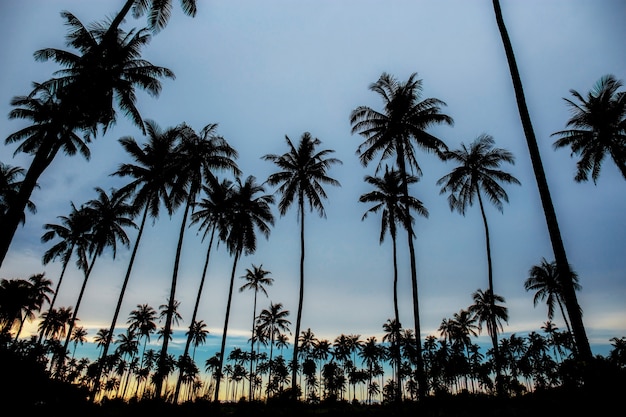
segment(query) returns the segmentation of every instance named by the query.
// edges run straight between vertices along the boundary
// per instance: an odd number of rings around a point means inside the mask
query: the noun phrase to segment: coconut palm
[[[224,325],[222,336],[216,384],[214,395],[214,400],[219,402],[219,394],[225,348],[237,263],[242,254],[250,254],[256,252],[256,230],[260,232],[267,238],[270,232],[270,228],[274,223],[274,218],[271,212],[270,206],[275,201],[271,195],[263,194],[265,190],[263,186],[257,184],[255,176],[249,176],[243,181],[238,177],[235,182],[227,215],[228,233],[226,237],[226,243],[233,260]]]
[[[25,169],[21,167],[16,167],[0,162],[0,219],[2,219],[12,205],[18,194],[23,181],[19,181],[25,176]],[[26,204],[26,208],[34,215],[36,212],[36,206],[30,199]],[[25,213],[22,213],[20,221],[21,225],[25,223]]]
[[[153,219],[153,224],[159,215],[162,203],[170,216],[174,208],[168,193],[173,184],[175,171],[173,161],[174,150],[179,134],[179,128],[173,127],[163,130],[152,120],[146,120],[146,127],[148,139],[144,146],[139,145],[135,139],[129,136],[118,139],[121,145],[134,161],[134,163],[123,163],[112,175],[122,177],[128,177],[132,180],[120,189],[120,193],[132,196],[132,206],[135,211],[143,211],[140,224],[124,279],[111,323],[109,337],[104,345],[101,358],[105,358],[108,352],[119,315],[138,249],[148,216]],[[99,388],[99,381],[102,369],[99,365],[91,397],[92,402]]]
[[[64,348],[66,352],[71,333],[75,322],[88,280],[98,257],[102,255],[105,249],[110,248],[114,260],[117,253],[117,241],[128,248],[129,239],[125,231],[126,227],[137,227],[132,220],[133,207],[126,202],[126,195],[113,188],[110,195],[100,187],[95,187],[98,197],[87,202],[84,209],[91,221],[92,227],[89,233],[89,246],[88,251],[91,255],[91,260],[83,265],[84,278],[74,310]]]
[[[304,294],[304,271],[305,249],[304,229],[305,219],[305,207],[308,202],[310,212],[314,210],[322,217],[326,217],[325,209],[322,200],[327,198],[323,185],[341,186],[339,182],[327,175],[328,169],[334,165],[343,163],[338,159],[329,157],[335,150],[325,149],[318,152],[317,147],[322,144],[319,139],[313,138],[309,132],[304,132],[296,148],[289,137],[285,136],[289,151],[281,155],[273,154],[264,155],[263,159],[274,163],[281,171],[269,175],[267,182],[273,186],[278,185],[278,192],[282,195],[278,206],[281,216],[285,215],[292,204],[297,204],[298,217],[300,224],[300,275],[298,308],[296,322],[295,334],[300,335],[301,320]],[[297,365],[292,368],[292,394],[295,395],[297,386]],[[298,363],[298,341],[297,336],[294,342],[293,357],[292,361],[294,365]]]
[[[501,148],[494,148],[495,141],[491,136],[484,134],[474,140],[468,147],[462,143],[460,149],[444,152],[445,158],[458,163],[457,167],[437,181],[437,185],[443,185],[440,194],[449,193],[448,200],[450,208],[465,216],[467,207],[472,205],[477,200],[479,205],[484,225],[488,271],[488,289],[494,294],[493,272],[489,229],[482,196],[483,192],[488,199],[499,211],[503,211],[503,201],[508,202],[508,195],[500,183],[506,183],[521,184],[514,176],[498,169],[503,162],[514,164],[514,156],[508,151]],[[496,371],[499,376],[500,357],[498,353],[497,337],[493,346],[496,365]],[[496,328],[495,323],[491,323],[491,327]]]
[[[17,341],[20,335],[26,321],[32,321],[35,317],[35,312],[40,312],[44,304],[51,301],[48,294],[53,293],[51,286],[53,282],[45,277],[45,273],[38,273],[30,276],[27,281],[27,298],[22,310],[23,310],[23,314],[20,320],[20,324],[15,337],[15,341]]]
[[[397,224],[404,225],[412,221],[410,211],[413,210],[424,217],[428,217],[428,211],[419,200],[411,196],[406,199],[402,189],[402,178],[399,172],[386,166],[384,177],[365,176],[365,182],[375,187],[374,191],[361,195],[359,201],[365,203],[376,203],[363,214],[362,221],[366,218],[369,213],[375,213],[382,211],[380,241],[381,245],[388,230],[392,240],[393,264],[394,271],[393,276],[393,292],[395,321],[400,324],[397,289],[398,281],[397,248],[396,244]],[[407,176],[406,181],[410,184],[416,183],[419,179],[414,176]]]
[[[585,361],[590,361],[593,357],[582,318],[581,310],[577,300],[573,280],[570,274],[569,265],[558,222],[550,193],[534,131],[527,106],[522,83],[513,49],[504,20],[499,0],[493,0],[493,4],[496,21],[502,40],[510,72],[521,121],[525,135],[542,205],[551,242],[559,274],[563,277],[564,291],[564,300],[572,327],[579,357]]]
[[[137,333],[138,337],[144,339],[143,351],[142,352],[142,357],[144,356],[147,343],[150,341],[150,335],[156,331],[156,325],[157,313],[155,309],[147,304],[139,304],[136,309],[132,310],[127,321],[129,331]],[[110,342],[110,338],[106,339]]]
[[[145,14],[147,14],[149,28],[155,32],[162,30],[168,23],[171,15],[172,7],[172,0],[152,0],[148,1],[142,0],[126,0],[123,7],[116,15],[111,24],[111,30],[117,28],[122,23],[129,12],[131,12],[133,17],[137,18],[141,17]],[[194,17],[197,11],[196,0],[180,0],[180,5],[183,12],[189,16]]]
[[[548,307],[548,319],[553,320],[555,305],[559,307],[568,331],[572,332],[563,307],[563,285],[560,279],[556,262],[549,262],[543,257],[541,263],[532,267],[529,271],[529,276],[524,283],[524,287],[526,291],[535,291],[533,302],[535,307],[541,301],[545,300]],[[573,270],[571,274],[575,289],[578,291],[582,288],[578,282],[578,276]]]
[[[263,269],[261,264],[259,267],[253,264],[251,269],[246,269],[246,275],[239,277],[246,280],[245,284],[239,288],[239,292],[242,292],[246,290],[252,290],[254,293],[253,309],[252,332],[250,341],[251,345],[250,358],[251,358],[250,362],[249,401],[253,401],[252,380],[253,382],[253,364],[255,355],[254,348],[255,339],[257,295],[260,291],[267,297],[268,295],[265,286],[272,286],[274,279],[268,276],[271,272]]]
[[[283,303],[270,303],[270,307],[268,309],[264,309],[260,312],[256,322],[260,333],[264,334],[269,340],[270,345],[269,364],[268,386],[272,381],[272,369],[273,349],[276,338],[283,332],[289,332],[289,325],[292,323],[285,317],[288,317],[290,312],[283,309]]]
[[[170,290],[169,301],[174,302],[183,243],[189,213],[205,180],[215,176],[215,172],[219,170],[225,170],[237,175],[239,170],[234,160],[237,158],[237,152],[227,142],[224,138],[216,134],[217,124],[206,125],[198,134],[184,123],[180,128],[181,139],[175,151],[176,159],[174,164],[177,174],[170,196],[173,200],[174,205],[184,204],[184,210],[179,235]],[[165,361],[167,357],[168,338],[165,338],[161,350],[160,361]],[[165,334],[170,333],[172,316],[167,315],[164,327]],[[157,398],[161,396],[162,380],[157,380],[156,389]],[[179,389],[174,394],[173,400],[175,404],[178,399]],[[171,305],[168,311],[173,311]]]
[[[397,168],[402,178],[406,179],[410,169],[420,176],[421,170],[417,161],[416,147],[429,152],[433,152],[442,157],[447,148],[443,141],[426,132],[429,127],[440,124],[453,125],[452,118],[440,112],[445,102],[435,98],[427,98],[421,101],[422,80],[416,78],[417,74],[413,73],[406,82],[398,82],[391,74],[383,73],[376,82],[370,85],[370,89],[380,95],[383,100],[384,108],[382,113],[367,106],[359,106],[350,113],[351,132],[361,134],[366,140],[356,149],[362,165],[366,166],[379,154],[383,154],[376,170],[381,168],[383,160],[395,156]],[[413,316],[415,325],[418,377],[420,396],[425,396],[427,392],[427,382],[422,361],[419,316],[419,303],[417,283],[417,270],[413,240],[414,234],[412,223],[408,222],[406,226],[411,268],[411,275],[413,306]],[[408,181],[402,180],[402,190],[406,199],[409,195]]]
[[[624,85],[611,74],[602,77],[585,97],[575,90],[569,90],[572,95],[579,102],[564,98],[571,111],[572,115],[567,124],[571,129],[556,132],[551,135],[561,137],[553,143],[555,148],[571,147],[572,155],[580,155],[575,178],[576,182],[588,181],[590,172],[592,180],[595,184],[599,176],[602,163],[606,156],[610,156],[626,180],[626,91],[617,91]]]

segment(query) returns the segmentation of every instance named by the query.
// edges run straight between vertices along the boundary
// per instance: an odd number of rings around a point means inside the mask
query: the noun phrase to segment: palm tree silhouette
[[[273,348],[277,337],[283,332],[289,332],[289,325],[292,323],[285,317],[289,316],[289,311],[283,309],[282,303],[270,303],[270,307],[261,311],[257,319],[257,324],[259,328],[259,332],[262,333],[269,338],[270,349],[269,358],[269,367],[268,386],[272,384],[273,354]]]
[[[246,279],[246,284],[240,287],[238,291],[252,290],[254,293],[252,331],[250,342],[251,343],[250,360],[250,368],[249,372],[250,376],[249,381],[249,401],[253,401],[253,393],[252,389],[253,375],[253,366],[255,353],[254,350],[256,322],[256,314],[257,298],[258,292],[262,292],[267,297],[268,295],[265,286],[272,286],[274,279],[268,276],[270,272],[263,269],[261,264],[259,267],[253,264],[251,269],[246,269],[246,274],[240,278]]]
[[[61,76],[40,84],[35,84],[33,91],[27,96],[13,98],[11,106],[23,106],[12,110],[8,117],[33,120],[33,125],[7,136],[6,144],[24,140],[16,151],[34,155],[14,202],[4,216],[5,232],[0,237],[0,265],[2,264],[38,179],[54,159],[60,148],[70,157],[78,151],[89,160],[90,152],[87,144],[96,134],[100,125],[104,131],[117,119],[112,101],[115,96],[121,110],[137,125],[143,130],[144,124],[136,105],[135,87],[139,86],[153,96],[158,96],[161,89],[160,77],[174,78],[174,74],[168,69],[155,66],[140,57],[140,49],[149,42],[150,37],[146,30],[132,31],[128,34],[118,29],[112,30],[111,41],[104,42],[106,25],[97,24],[88,29],[70,12],[61,12],[70,30],[67,36],[68,45],[78,50],[78,54],[54,48],[46,48],[35,52],[35,59],[42,61],[53,60],[66,67],[56,73]],[[80,130],[84,131],[84,140],[76,133]]]
[[[327,198],[323,185],[341,186],[339,182],[326,174],[331,165],[343,163],[338,159],[327,157],[335,151],[327,149],[318,151],[317,147],[322,143],[319,139],[313,138],[309,132],[304,132],[296,148],[289,137],[285,136],[289,151],[281,155],[271,154],[264,155],[263,159],[273,162],[281,171],[271,174],[267,181],[271,186],[279,185],[278,192],[282,195],[278,206],[280,214],[284,216],[292,204],[297,203],[298,217],[300,224],[300,246],[301,250],[300,263],[300,276],[298,310],[296,321],[295,337],[292,361],[294,365],[292,371],[292,394],[295,398],[297,390],[298,337],[300,332],[304,293],[304,275],[305,243],[304,234],[305,206],[308,201],[310,211],[315,210],[322,217],[326,217],[324,206],[322,200]]]
[[[548,319],[553,320],[555,305],[558,305],[569,333],[571,333],[570,323],[567,319],[563,306],[563,284],[558,273],[556,262],[549,262],[543,257],[541,263],[532,267],[529,271],[529,276],[524,283],[524,287],[526,291],[535,291],[533,302],[535,307],[541,301],[545,300],[548,307]],[[575,290],[579,291],[582,287],[578,282],[578,276],[574,271],[570,271]]]
[[[45,302],[50,302],[49,293],[53,293],[51,286],[52,282],[45,277],[45,273],[40,273],[38,274],[31,275],[25,283],[25,298],[23,302],[22,310],[23,314],[20,318],[20,323],[14,341],[18,340],[26,320],[31,321],[35,318],[35,312],[40,312]]]
[[[566,147],[570,147],[573,154],[580,155],[580,159],[577,163],[577,172],[575,178],[576,182],[587,181],[590,173],[592,179],[595,184],[599,176],[602,162],[607,155],[611,157],[626,180],[626,152],[624,142],[624,136],[626,132],[626,91],[617,92],[624,85],[612,75],[605,75],[595,85],[585,98],[573,88],[570,92],[580,103],[564,98],[572,113],[572,117],[568,120],[567,125],[570,129],[556,132],[551,135],[560,137],[554,144],[555,149]]]
[[[489,229],[481,192],[481,190],[498,210],[502,212],[503,206],[502,201],[508,202],[508,195],[499,183],[508,183],[521,184],[518,180],[510,174],[498,169],[503,162],[514,164],[514,156],[508,151],[501,148],[494,148],[494,140],[491,136],[483,134],[474,140],[468,147],[462,143],[460,149],[445,152],[445,159],[458,162],[458,166],[437,181],[437,185],[443,185],[440,194],[449,192],[448,202],[451,210],[455,210],[464,215],[468,206],[472,206],[475,200],[478,200],[484,225],[488,268],[488,289],[494,294],[493,273]],[[496,367],[496,374],[500,377],[500,356],[498,350],[497,337],[493,345]],[[496,328],[495,323],[491,323],[491,327]]]
[[[433,152],[442,157],[447,148],[444,142],[425,131],[428,127],[439,124],[453,124],[452,118],[441,113],[441,108],[446,105],[443,101],[433,98],[421,100],[422,80],[416,79],[417,74],[413,73],[406,82],[399,82],[391,75],[383,73],[376,82],[370,85],[370,89],[380,95],[384,102],[384,109],[381,113],[367,106],[359,106],[350,113],[351,133],[360,133],[366,140],[356,149],[362,165],[366,166],[379,154],[383,154],[376,171],[381,168],[383,159],[395,156],[397,168],[402,178],[402,189],[405,199],[409,197],[407,176],[409,169],[420,175],[421,171],[416,156],[415,145],[428,152]],[[417,271],[413,239],[414,235],[412,223],[408,222],[405,226],[407,230],[407,234],[411,267],[411,275],[413,306],[413,316],[415,325],[418,379],[421,398],[427,394],[427,381],[422,361],[421,349],[417,279]]]
[[[263,186],[257,184],[255,176],[248,176],[243,183],[240,177],[236,179],[227,214],[228,234],[226,238],[226,243],[229,251],[233,258],[233,265],[231,273],[229,291],[219,358],[220,362],[217,372],[217,377],[214,398],[215,402],[219,401],[219,394],[225,348],[236,269],[238,260],[242,253],[249,254],[254,253],[256,249],[256,230],[260,231],[267,239],[270,232],[270,226],[274,224],[274,218],[271,212],[270,206],[274,201],[273,196],[264,194],[265,190]]]
[[[120,189],[120,193],[133,197],[132,207],[137,213],[143,208],[140,224],[124,279],[111,323],[109,337],[105,342],[102,353],[100,358],[105,358],[108,352],[113,334],[119,315],[138,249],[143,233],[148,215],[155,221],[160,212],[161,204],[165,206],[168,214],[172,214],[174,208],[168,194],[174,180],[173,158],[175,145],[179,132],[177,128],[170,128],[163,130],[153,120],[146,120],[146,127],[148,141],[143,146],[139,145],[134,138],[128,136],[120,138],[119,142],[127,153],[133,158],[135,163],[122,163],[112,176],[131,177],[131,182]],[[99,381],[102,369],[99,365],[90,399],[92,402],[99,388]]]
[[[172,0],[152,0],[148,1],[138,0],[126,0],[123,7],[116,15],[111,24],[109,31],[116,29],[124,20],[128,13],[132,11],[133,17],[137,18],[147,14],[148,22],[148,27],[156,33],[163,29],[168,23],[171,15],[172,7]],[[195,17],[197,11],[196,0],[181,0],[180,3],[182,10],[187,16]]]
[[[24,177],[25,173],[25,169],[21,167],[16,167],[0,162],[0,217],[1,219],[13,204],[23,183],[20,179]],[[26,208],[34,215],[36,212],[36,206],[30,199],[26,204]],[[25,223],[25,213],[22,213],[20,221],[21,225]]]
[[[551,197],[534,131],[527,106],[522,83],[511,42],[505,25],[499,0],[493,0],[493,4],[496,21],[502,40],[510,72],[521,121],[525,135],[543,209],[550,238],[559,272],[563,278],[564,288],[564,300],[572,326],[578,354],[581,360],[590,361],[593,357],[582,318],[581,310],[578,303],[572,278],[570,274],[568,261]]]

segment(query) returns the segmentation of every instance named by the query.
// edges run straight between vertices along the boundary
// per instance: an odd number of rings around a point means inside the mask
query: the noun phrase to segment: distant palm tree
[[[520,74],[517,65],[513,49],[504,20],[499,0],[493,0],[493,5],[496,21],[502,40],[509,67],[521,121],[525,135],[543,209],[550,238],[559,272],[563,278],[564,288],[564,300],[572,326],[578,354],[580,359],[586,361],[591,361],[593,357],[582,318],[581,310],[577,300],[572,278],[569,274],[569,265],[566,253],[542,162],[534,131],[527,106]]]
[[[139,145],[134,138],[128,136],[120,138],[119,142],[127,153],[134,159],[134,163],[124,163],[111,175],[131,178],[131,182],[120,189],[120,193],[133,196],[132,207],[136,212],[143,210],[141,221],[136,238],[110,327],[109,339],[105,343],[102,353],[100,358],[105,358],[108,352],[119,315],[138,249],[143,233],[148,215],[155,221],[159,214],[162,203],[170,216],[174,208],[168,193],[172,186],[174,179],[173,161],[175,145],[179,135],[179,128],[170,128],[163,130],[153,120],[146,120],[146,126],[148,141],[143,146]],[[99,381],[102,370],[102,366],[99,366],[90,398],[92,402],[99,388]]]
[[[421,201],[411,196],[405,197],[402,188],[403,179],[398,171],[386,167],[384,177],[365,176],[365,182],[374,186],[375,190],[360,196],[359,201],[366,203],[376,203],[363,214],[362,221],[366,218],[369,213],[376,213],[382,210],[380,240],[382,244],[388,229],[392,240],[393,262],[393,287],[394,315],[396,323],[401,324],[399,315],[397,286],[398,282],[397,248],[396,244],[397,224],[403,226],[412,221],[411,209],[425,217],[429,214]],[[405,180],[410,184],[416,183],[419,179],[414,176],[407,176]]]
[[[551,135],[560,137],[554,144],[554,148],[570,147],[573,154],[581,155],[580,159],[577,164],[576,182],[587,181],[590,172],[594,184],[599,176],[602,162],[606,156],[610,156],[616,164],[622,175],[626,180],[626,91],[618,91],[623,85],[621,81],[616,79],[613,75],[606,75],[599,80],[585,98],[574,89],[569,91],[580,103],[564,98],[572,112],[572,117],[568,120],[567,125],[570,129],[556,132]]]
[[[250,341],[251,345],[250,358],[250,368],[249,372],[251,377],[249,379],[249,401],[253,401],[252,379],[253,371],[253,366],[255,354],[254,350],[256,322],[256,314],[257,298],[258,292],[262,292],[267,297],[268,295],[265,286],[272,286],[274,279],[268,276],[271,271],[263,270],[262,265],[258,266],[253,264],[251,269],[246,269],[246,274],[242,278],[248,282],[239,288],[239,291],[242,292],[246,290],[250,290],[254,291],[253,313],[252,328],[252,333]]]
[[[464,215],[468,206],[472,206],[475,200],[478,200],[484,225],[488,270],[488,289],[494,294],[493,273],[489,229],[481,192],[481,190],[500,212],[503,208],[503,201],[508,202],[508,195],[499,183],[506,183],[521,184],[514,176],[498,169],[503,162],[514,164],[514,156],[508,151],[501,148],[493,148],[495,141],[491,136],[483,134],[474,140],[469,147],[462,143],[460,149],[444,152],[445,158],[458,163],[457,167],[437,181],[437,185],[443,185],[440,193],[449,193],[448,201],[451,210],[455,210]],[[493,345],[496,365],[496,371],[499,376],[500,357],[498,351],[497,338]],[[491,327],[496,328],[495,323],[491,323]]]
[[[376,82],[370,85],[370,89],[380,95],[384,103],[384,110],[380,112],[367,106],[359,106],[350,113],[351,132],[361,134],[366,140],[356,149],[362,165],[367,166],[379,154],[383,154],[377,170],[382,167],[382,160],[395,156],[397,168],[403,180],[402,189],[405,199],[409,197],[408,183],[406,179],[410,170],[420,175],[420,170],[414,145],[428,152],[433,152],[442,157],[447,148],[443,141],[426,132],[426,128],[443,123],[450,125],[454,123],[452,118],[442,113],[441,108],[446,104],[439,99],[429,98],[421,100],[422,80],[416,78],[417,74],[413,73],[406,82],[398,82],[391,74],[383,73]],[[418,379],[421,398],[427,394],[427,380],[422,362],[419,317],[419,303],[417,283],[417,269],[415,257],[413,225],[409,221],[406,226],[410,258],[413,305],[413,316],[415,325]]]
[[[228,234],[226,238],[226,243],[229,251],[233,258],[233,265],[231,273],[229,290],[219,358],[219,364],[214,395],[214,400],[219,402],[219,394],[226,340],[237,264],[241,255],[254,253],[256,249],[256,230],[260,231],[267,239],[270,232],[270,226],[274,224],[274,218],[271,212],[270,205],[275,201],[271,195],[262,194],[265,190],[263,186],[257,184],[255,176],[249,176],[243,181],[238,177],[235,183],[226,219],[228,226]]]
[[[150,335],[156,331],[156,325],[157,313],[155,309],[147,304],[139,304],[136,309],[132,310],[127,321],[129,325],[128,329],[133,332],[138,334],[139,337],[144,339],[144,343],[142,357],[144,356],[147,343],[150,341]]]
[[[72,359],[75,355],[75,352],[78,344],[79,344],[83,345],[87,340],[86,336],[89,335],[87,331],[84,327],[80,326],[79,327],[75,327],[72,332],[71,339],[74,345],[73,353],[72,354]]]
[[[563,307],[563,286],[558,273],[556,262],[549,262],[543,257],[541,263],[532,267],[529,271],[529,276],[524,283],[524,287],[526,291],[536,291],[533,299],[534,307],[541,301],[545,300],[548,307],[548,319],[553,320],[555,305],[558,305],[569,333],[572,332]],[[578,276],[573,270],[571,274],[575,289],[580,290],[581,286],[578,282]]]
[[[17,341],[20,335],[26,321],[32,321],[35,317],[35,312],[40,312],[46,302],[50,302],[49,294],[54,292],[51,287],[52,282],[45,277],[45,273],[38,273],[30,276],[27,281],[26,290],[27,288],[26,299],[23,308],[22,307],[23,314],[20,320],[20,324],[15,337],[15,341]]]
[[[16,167],[0,162],[0,221],[13,204],[18,195],[23,182],[19,180],[25,176],[25,169],[21,167]],[[31,213],[36,214],[36,206],[30,199],[26,204],[26,207]],[[25,223],[25,213],[22,213],[20,221],[21,225]]]
[[[272,369],[273,349],[276,338],[283,332],[289,332],[289,325],[292,323],[285,317],[288,317],[290,312],[283,309],[283,303],[270,303],[270,307],[261,311],[257,320],[257,324],[259,328],[259,332],[262,333],[269,338],[270,343],[269,366],[268,384],[271,384],[272,380]]]
[[[298,349],[298,336],[300,332],[304,293],[304,275],[305,243],[304,234],[305,206],[307,202],[311,211],[316,210],[321,217],[326,217],[325,209],[322,200],[327,198],[323,185],[341,186],[339,182],[326,174],[331,165],[343,163],[338,159],[327,157],[335,151],[327,149],[318,151],[317,147],[322,143],[319,139],[313,138],[309,132],[304,132],[297,147],[292,142],[289,137],[285,136],[289,151],[281,155],[271,154],[264,155],[263,159],[274,163],[281,170],[270,175],[267,181],[271,186],[279,185],[278,192],[282,195],[278,206],[280,214],[284,216],[292,204],[297,204],[298,216],[300,223],[300,276],[298,310],[297,314],[293,354],[292,385],[292,395],[296,395],[297,389]]]

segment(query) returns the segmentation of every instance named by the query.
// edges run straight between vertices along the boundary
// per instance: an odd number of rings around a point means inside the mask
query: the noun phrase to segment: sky
[[[391,240],[379,244],[380,215],[362,216],[370,206],[359,202],[359,196],[372,190],[362,178],[373,174],[378,160],[364,168],[355,153],[363,138],[351,132],[349,113],[362,104],[381,110],[383,100],[368,88],[385,71],[403,82],[414,72],[423,82],[422,98],[435,97],[446,103],[442,111],[454,119],[454,126],[436,126],[428,130],[454,150],[485,133],[514,154],[516,164],[502,166],[522,183],[505,186],[510,199],[501,213],[492,206],[486,208],[491,236],[495,292],[505,298],[510,318],[503,331],[521,334],[539,330],[548,317],[545,304],[533,305],[533,294],[523,290],[530,268],[553,255],[492,4],[488,1],[377,1],[199,0],[195,19],[183,14],[176,0],[168,27],[154,35],[142,56],[153,64],[171,69],[177,78],[162,80],[162,92],[157,99],[139,91],[137,105],[143,117],[165,128],[185,122],[199,132],[207,124],[218,123],[217,131],[239,152],[238,164],[245,176],[254,175],[260,184],[277,169],[261,156],[287,152],[286,136],[295,142],[307,131],[343,162],[328,171],[342,186],[326,188],[326,219],[308,211],[305,216],[306,240],[305,282],[302,330],[311,329],[318,338],[333,339],[341,334],[382,336],[382,326],[393,314]],[[572,88],[584,95],[607,73],[626,81],[625,24],[626,2],[619,0],[501,1],[569,262],[581,279],[578,297],[591,346],[626,336],[626,184],[613,163],[606,159],[597,184],[574,182],[576,158],[566,149],[554,150],[552,133],[565,129],[570,113],[564,100]],[[422,338],[436,334],[441,321],[472,304],[472,292],[488,288],[484,230],[478,206],[468,208],[465,216],[451,211],[436,182],[454,166],[421,151],[418,159],[424,175],[411,191],[429,210],[428,218],[417,217],[414,225]],[[91,143],[92,160],[59,155],[42,177],[31,198],[38,208],[18,230],[0,272],[0,279],[25,278],[43,271],[56,287],[61,269],[59,261],[43,266],[41,258],[49,246],[40,242],[44,226],[69,213],[71,203],[78,205],[96,197],[95,187],[106,189],[123,187],[125,180],[111,176],[121,163],[131,162],[117,140],[128,135],[143,143],[142,132],[119,114],[117,125]],[[67,49],[61,11],[68,10],[86,25],[115,15],[125,1],[24,0],[0,3],[0,114],[9,115],[11,97],[28,94],[32,83],[50,79],[59,65],[34,61],[33,52],[48,47]],[[258,300],[258,309],[282,302],[295,331],[299,272],[298,220],[293,207],[282,218],[274,205],[275,223],[267,240],[260,235],[256,252],[239,260],[236,289],[247,268],[257,265],[270,272],[275,283]],[[144,303],[159,308],[169,294],[182,209],[170,217],[164,214],[145,230],[118,322],[122,326],[131,310]],[[97,329],[109,327],[131,252],[120,248],[114,260],[110,251],[98,258],[79,309],[79,324],[95,335]],[[212,255],[198,318],[205,321],[213,337],[222,333],[232,260],[222,245]],[[193,225],[186,232],[176,294],[184,329],[189,325],[208,244]],[[405,235],[399,235],[399,314],[404,327],[413,328],[410,272]],[[234,293],[228,335],[246,337],[251,329],[253,292]],[[84,277],[72,264],[64,277],[56,306],[74,306]],[[16,145],[0,146],[0,162],[28,167],[29,155],[13,155]],[[24,126],[26,122],[4,118],[0,125],[2,139]],[[122,27],[127,30],[144,27],[146,19],[129,16]],[[564,331],[563,318],[557,314],[553,322]],[[137,232],[128,231],[132,243]]]

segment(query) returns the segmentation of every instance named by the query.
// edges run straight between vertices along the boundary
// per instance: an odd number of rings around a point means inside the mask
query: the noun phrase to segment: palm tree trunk
[[[494,357],[496,372],[496,386],[498,393],[501,393],[501,385],[502,380],[501,375],[501,361],[498,344],[497,331],[496,333],[497,325],[495,315],[495,294],[493,282],[493,272],[490,239],[488,224],[480,191],[477,189],[477,195],[485,230],[485,237],[488,268],[488,281],[489,291],[491,292],[490,303],[490,309],[491,313],[489,319],[491,323],[491,326],[494,330],[492,337],[492,341],[494,352]]]
[[[555,212],[552,202],[539,151],[527,107],[520,76],[517,66],[511,42],[505,26],[499,1],[493,0],[493,5],[496,19],[504,47],[510,71],[522,124],[525,134],[542,204],[559,274],[563,279],[564,300],[572,326],[579,358],[584,361],[590,361],[593,357],[582,319],[582,314],[576,296],[570,269]]]
[[[104,360],[108,352],[115,328],[127,286],[134,263],[139,244],[143,233],[148,212],[148,204],[146,204],[138,233],[123,283],[109,331],[107,335],[98,366],[93,388],[91,393],[90,400],[92,402],[94,401],[100,386],[100,381]]]
[[[51,312],[54,306],[66,269],[70,259],[68,256],[67,258],[63,260],[63,264],[61,273],[52,300],[48,309],[48,314]],[[39,335],[38,344],[41,345],[46,329],[43,327]],[[70,251],[70,255],[73,251],[74,245],[73,243]]]
[[[291,394],[293,399],[297,399],[297,379],[298,361],[299,339],[303,303],[304,285],[304,271],[305,249],[305,245],[304,232],[305,228],[304,223],[305,218],[304,217],[305,212],[304,207],[304,197],[300,191],[299,201],[300,223],[301,221],[300,236],[301,255],[300,258],[300,283],[298,308],[294,341],[294,348],[292,360],[292,392]]]
[[[241,249],[238,247],[235,253],[231,275],[228,299],[227,304],[224,326],[222,337],[220,353],[218,373],[216,380],[216,384],[214,396],[214,401],[217,402],[219,401],[219,397],[220,385],[222,374],[223,361],[225,353],[225,344],[227,335],[229,318],[233,291],[236,268],[239,257],[241,253]]]
[[[253,375],[254,354],[255,356],[254,350],[255,328],[256,311],[257,301],[257,291],[256,289],[254,294],[253,311],[252,329],[251,340],[251,350],[249,372],[249,402],[253,401],[253,392],[252,388],[253,382]]]
[[[167,351],[171,329],[172,320],[174,311],[176,286],[181,254],[184,235],[188,213],[191,203],[191,197],[192,193],[190,192],[188,196],[181,225],[177,247],[173,275],[168,303],[168,307],[164,329],[164,334],[163,343],[159,359],[157,372],[161,375],[156,379],[155,386],[155,394],[157,399],[161,399],[161,392],[163,384],[164,375],[160,374],[164,371],[167,355]]]
[[[395,334],[394,337],[394,342],[397,346],[396,353],[397,372],[396,372],[398,388],[401,386],[400,375],[400,369],[401,357],[399,345],[399,331],[401,327],[399,315],[398,300],[398,275],[397,256],[397,252],[395,230],[392,234],[393,259],[394,271],[394,310],[396,325],[394,329]],[[398,397],[397,400],[401,400]]]
[[[216,228],[214,226],[212,230],[211,236],[208,248],[202,275],[195,303],[188,335],[183,355],[183,358],[187,356],[193,335],[192,330],[196,320],[197,313],[199,306],[208,267],[212,245]],[[184,374],[182,367],[179,371],[179,375],[176,386],[173,401],[175,405],[178,401],[178,399],[181,385]]]

